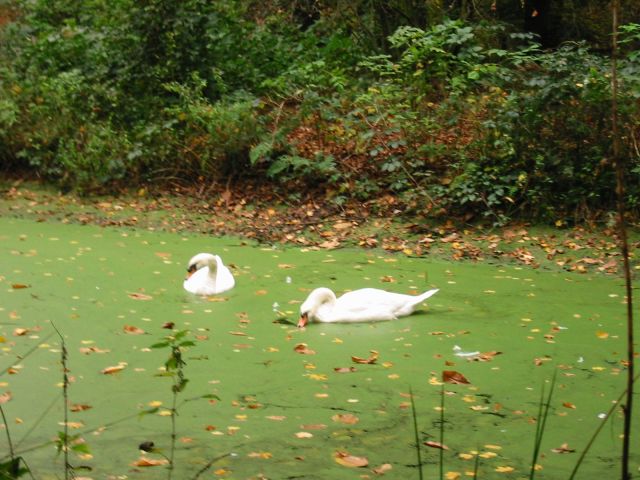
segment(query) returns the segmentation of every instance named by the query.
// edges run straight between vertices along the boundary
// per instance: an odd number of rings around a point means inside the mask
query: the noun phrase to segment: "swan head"
[[[316,317],[316,313],[320,307],[326,304],[332,304],[336,299],[334,292],[327,288],[321,287],[312,291],[300,307],[300,317],[297,325],[299,329],[302,328]]]
[[[199,253],[191,258],[188,263],[187,272],[187,278],[191,277],[196,271],[206,266],[212,271],[212,272],[216,270],[219,259],[218,255],[213,255],[209,253]]]

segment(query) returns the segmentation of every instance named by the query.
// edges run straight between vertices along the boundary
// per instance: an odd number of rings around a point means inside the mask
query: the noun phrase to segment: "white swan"
[[[230,270],[223,263],[219,256],[208,253],[199,253],[189,260],[187,269],[188,273],[183,285],[186,291],[199,295],[215,295],[229,290],[233,288],[235,284],[234,278]]]
[[[432,289],[420,295],[409,295],[389,292],[372,288],[366,288],[346,293],[337,299],[334,292],[327,288],[321,287],[312,291],[300,307],[300,318],[297,326],[302,329],[309,321],[328,322],[355,322],[393,320],[401,316],[410,315],[418,305],[439,291],[438,289]]]

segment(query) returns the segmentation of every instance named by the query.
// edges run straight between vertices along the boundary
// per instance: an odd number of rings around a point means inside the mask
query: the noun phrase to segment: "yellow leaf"
[[[499,473],[509,473],[514,471],[515,470],[513,467],[507,466],[499,466],[497,467],[496,467],[495,471]]]
[[[339,464],[346,467],[356,468],[359,467],[366,467],[368,464],[368,459],[365,457],[360,457],[351,455],[346,452],[338,451],[334,455],[334,460]]]

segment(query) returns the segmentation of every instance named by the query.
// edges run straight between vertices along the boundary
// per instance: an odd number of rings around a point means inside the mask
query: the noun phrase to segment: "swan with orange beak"
[[[312,291],[300,307],[300,316],[297,326],[301,328],[314,321],[323,323],[346,322],[359,322],[392,320],[412,314],[421,303],[439,291],[438,289],[433,289],[418,295],[410,295],[384,291],[379,289],[367,288],[348,292],[337,298],[333,291],[322,286]]]

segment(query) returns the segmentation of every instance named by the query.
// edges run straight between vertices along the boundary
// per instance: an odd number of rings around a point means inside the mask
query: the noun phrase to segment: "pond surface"
[[[410,394],[413,390],[420,441],[439,441],[442,370],[459,371],[471,384],[444,384],[444,472],[454,478],[473,472],[474,453],[480,453],[479,478],[527,478],[530,466],[542,385],[548,390],[555,370],[557,378],[536,478],[567,479],[586,443],[626,384],[621,359],[625,358],[623,287],[620,278],[395,256],[372,250],[310,251],[259,246],[234,239],[43,223],[0,218],[0,302],[2,365],[0,394],[10,391],[12,399],[3,405],[14,445],[39,479],[63,477],[62,459],[51,442],[63,424],[61,343],[52,327],[52,321],[65,337],[71,380],[69,391],[71,433],[82,435],[92,455],[72,455],[72,465],[88,467],[77,474],[90,478],[164,478],[165,467],[134,467],[141,455],[137,445],[151,440],[168,455],[172,420],[161,413],[137,415],[155,406],[171,407],[171,379],[158,376],[169,352],[149,347],[171,332],[161,326],[170,321],[197,344],[185,353],[188,386],[181,396],[183,400],[216,393],[221,401],[202,399],[186,402],[179,408],[175,478],[210,478],[374,478],[373,468],[386,464],[388,478],[418,478]],[[397,321],[366,324],[313,325],[303,330],[295,329],[299,305],[310,289],[325,285],[340,293],[348,289],[375,287],[406,293],[441,288],[422,311]],[[216,252],[234,269],[236,288],[210,300],[194,297],[181,289],[187,260],[198,251]],[[618,475],[622,421],[617,411],[597,440],[577,478]],[[437,478],[440,450],[422,446],[423,469],[427,478]],[[351,468],[336,460],[337,451],[368,459],[369,467]],[[373,350],[380,355],[374,364],[354,364],[352,356],[368,358]],[[490,353],[481,361],[472,361],[458,355],[473,352]],[[633,471],[638,472],[640,442],[635,442]],[[0,431],[3,455],[9,454],[5,434]],[[307,354],[293,350],[300,342],[307,344]],[[110,375],[101,372],[112,366],[125,367]],[[553,453],[564,444],[575,453]]]

